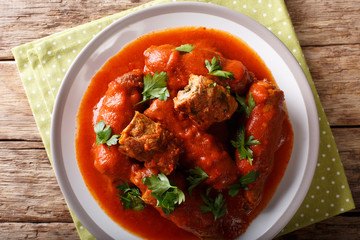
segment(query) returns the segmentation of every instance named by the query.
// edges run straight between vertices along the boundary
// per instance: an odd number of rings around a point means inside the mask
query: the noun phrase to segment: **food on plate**
[[[255,52],[239,39],[225,32],[201,27],[182,27],[149,33],[129,44],[107,62],[93,78],[82,100],[77,119],[76,153],[79,167],[89,189],[99,204],[110,217],[126,229],[143,238],[154,239],[234,239],[244,233],[251,222],[266,206],[282,177],[291,155],[293,140],[292,128],[287,115],[284,93],[278,88],[270,72]]]
[[[126,128],[122,132],[118,142],[119,146],[118,150],[122,153],[139,161],[144,162],[144,166],[147,168],[152,168],[157,169],[167,175],[168,175],[176,168],[182,148],[181,141],[176,138],[173,133],[169,131],[159,123],[153,121],[143,114],[136,111],[132,120]]]
[[[244,127],[240,128],[238,132],[238,138],[246,138],[246,136],[252,136],[251,156],[247,153],[242,153],[241,147],[237,148],[236,161],[240,174],[244,176],[254,171],[259,175],[255,181],[248,185],[248,190],[243,193],[249,206],[256,206],[261,199],[261,194],[263,190],[264,184],[272,170],[272,166],[274,161],[274,149],[277,149],[281,143],[281,131],[278,130],[279,126],[284,120],[286,116],[286,112],[284,108],[284,96],[283,92],[267,81],[259,81],[251,85],[249,92],[252,96],[254,100],[254,107],[248,117]],[[249,138],[245,141],[249,142]]]
[[[178,91],[177,97],[174,98],[174,105],[175,109],[186,114],[202,128],[206,129],[214,123],[217,122],[222,122],[230,118],[237,109],[238,105],[235,99],[227,89],[206,77],[197,75],[190,75],[187,86],[182,90]]]

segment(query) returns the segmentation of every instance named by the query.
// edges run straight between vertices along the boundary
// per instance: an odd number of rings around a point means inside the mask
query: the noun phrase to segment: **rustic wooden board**
[[[20,0],[16,1],[1,1],[0,6],[0,29],[2,29],[2,36],[0,39],[0,59],[11,59],[12,55],[10,51],[11,48],[52,34],[73,27],[95,20],[150,1],[151,0],[137,0],[97,1],[93,0],[89,1],[51,1],[43,0],[35,1]],[[360,18],[359,9],[360,2],[357,0],[348,0],[345,5],[343,0],[324,1],[312,0],[287,0],[286,4],[295,27],[297,34],[302,45],[320,45],[347,44],[360,43],[360,30],[359,26]]]
[[[316,0],[285,0],[285,2],[301,45],[306,46],[336,45],[343,44],[360,44],[360,13],[360,1],[356,0],[345,1],[341,0],[322,1]]]
[[[78,239],[78,235],[73,224],[65,201],[57,183],[54,172],[48,160],[10,50],[14,46],[20,45],[60,31],[86,23],[150,1],[152,0],[80,1],[43,0],[35,1],[21,0],[13,1],[0,1],[0,122],[1,126],[0,135],[0,239]],[[360,51],[360,0],[343,1],[339,0],[285,0],[288,9],[319,95],[333,132],[355,202],[356,209],[291,233],[278,239],[359,239],[360,235],[360,158],[360,109],[357,105],[360,101],[359,73]]]
[[[356,44],[352,45],[341,45],[314,47],[303,47],[305,57],[309,66],[312,76],[314,82],[330,124],[333,125],[341,125],[345,126],[352,125],[360,125],[360,110],[359,106],[360,100],[359,67],[360,59],[360,44]]]
[[[33,1],[23,0],[14,1],[1,1],[0,6],[0,28],[2,32],[2,36],[0,39],[0,59],[12,59],[11,48],[70,28],[128,9],[150,1],[151,0],[136,0],[130,1],[126,0],[108,1],[98,1],[94,0],[88,1],[66,1],[56,0],[52,1],[44,0]]]
[[[79,239],[77,232],[73,223],[20,223],[22,222],[16,223],[6,223],[0,222],[0,239],[31,239],[42,240],[69,239],[74,240]]]
[[[56,179],[55,174],[50,164],[43,146],[42,142],[16,141],[5,141],[0,144],[0,214],[0,222],[15,222],[20,220],[24,222],[72,222],[68,209]]]

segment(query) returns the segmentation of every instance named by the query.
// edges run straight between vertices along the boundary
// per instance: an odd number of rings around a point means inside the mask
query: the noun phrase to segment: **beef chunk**
[[[145,167],[156,169],[166,174],[170,174],[175,169],[182,149],[180,140],[177,139],[171,132],[167,130],[159,123],[154,122],[143,114],[136,112],[134,117],[130,123],[122,132],[119,141],[120,146],[119,151],[128,156],[136,159],[139,161],[145,162]]]
[[[236,110],[238,105],[235,99],[228,92],[224,87],[203,76],[191,75],[189,81],[189,83],[184,90],[178,92],[177,98],[174,98],[175,109],[185,113],[203,129],[206,129],[215,122],[221,122],[230,118]]]

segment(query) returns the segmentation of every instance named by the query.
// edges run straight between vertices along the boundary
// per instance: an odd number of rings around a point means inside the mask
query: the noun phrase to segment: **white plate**
[[[305,197],[313,177],[317,160],[319,143],[319,130],[317,112],[313,96],[305,76],[295,59],[282,42],[263,26],[246,16],[238,12],[212,4],[184,3],[163,4],[138,11],[123,18],[108,27],[89,43],[78,56],[67,73],[57,97],[53,117],[51,133],[51,148],[54,166],[57,178],[62,191],[71,209],[87,229],[98,239],[137,239],[137,237],[123,229],[104,213],[86,187],[76,161],[75,152],[75,125],[77,112],[83,95],[91,79],[107,60],[119,51],[125,45],[140,36],[152,31],[171,27],[188,26],[202,26],[226,31],[242,39],[258,53],[272,73],[278,85],[285,93],[286,103],[294,132],[294,147],[291,159],[283,179],[269,204],[252,223],[240,239],[269,239],[273,237],[285,226],[295,213]]]

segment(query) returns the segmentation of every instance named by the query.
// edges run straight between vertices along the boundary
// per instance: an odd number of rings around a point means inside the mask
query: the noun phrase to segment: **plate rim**
[[[57,180],[64,196],[70,208],[85,227],[90,232],[96,237],[101,237],[101,239],[111,239],[111,237],[96,224],[81,205],[79,199],[73,197],[75,194],[64,171],[61,171],[64,167],[62,151],[60,137],[61,128],[55,126],[61,126],[62,114],[64,107],[63,103],[67,98],[69,90],[72,84],[71,80],[71,76],[76,69],[76,62],[83,60],[95,45],[120,25],[124,25],[133,21],[151,16],[155,16],[159,14],[179,12],[204,13],[217,16],[238,23],[239,19],[244,20],[255,26],[252,30],[271,46],[281,57],[284,61],[289,62],[288,66],[290,70],[296,76],[296,82],[301,81],[302,84],[298,84],[302,94],[308,116],[309,136],[309,145],[313,151],[308,150],[308,157],[305,170],[307,170],[302,178],[302,182],[305,187],[299,188],[296,194],[297,198],[293,199],[288,208],[293,210],[287,211],[281,216],[282,224],[278,224],[277,228],[273,227],[264,232],[263,238],[273,238],[289,222],[300,206],[308,191],[313,178],[318,157],[319,145],[319,128],[317,108],[312,91],[306,76],[295,58],[287,47],[272,33],[267,28],[244,14],[226,7],[208,3],[190,2],[170,2],[148,7],[138,10],[123,17],[108,26],[87,44],[73,62],[65,76],[58,92],[55,103],[51,125],[50,145],[51,145],[52,160]],[[279,219],[274,224],[281,220]],[[267,37],[265,40],[263,36]]]

